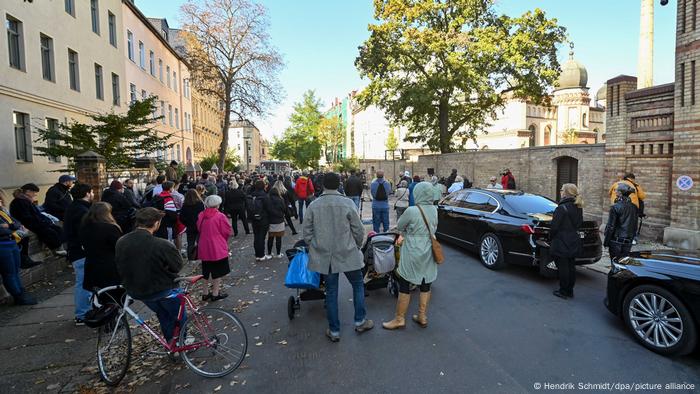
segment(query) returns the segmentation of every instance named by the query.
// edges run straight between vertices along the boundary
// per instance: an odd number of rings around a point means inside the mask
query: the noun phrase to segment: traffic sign
[[[676,184],[679,189],[683,191],[687,191],[691,189],[694,185],[694,181],[693,180],[690,176],[684,175],[682,176],[681,176],[677,179]]]

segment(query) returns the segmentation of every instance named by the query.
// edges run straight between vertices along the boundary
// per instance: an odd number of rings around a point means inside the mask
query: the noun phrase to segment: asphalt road
[[[700,357],[697,352],[690,357],[671,359],[654,354],[636,343],[617,318],[604,308],[605,275],[585,269],[579,269],[574,300],[562,300],[551,295],[557,281],[540,277],[534,269],[512,266],[500,271],[487,270],[470,254],[446,245],[446,261],[440,269],[429,310],[430,325],[425,330],[410,322],[405,330],[391,332],[381,329],[381,321],[392,319],[396,300],[384,289],[373,291],[366,301],[369,317],[375,321],[375,329],[358,336],[352,330],[351,289],[345,279],[341,279],[340,301],[342,338],[339,343],[330,343],[325,337],[326,320],[322,301],[303,302],[296,318],[290,322],[286,312],[287,297],[295,292],[282,286],[287,260],[272,260],[256,264],[249,258],[233,258],[234,269],[230,281],[238,283],[227,290],[231,296],[219,304],[226,309],[251,301],[239,315],[248,330],[250,355],[239,370],[222,379],[202,379],[185,368],[150,381],[136,390],[145,393],[166,392],[337,393],[499,393],[534,392],[537,384],[652,384],[691,383],[700,388]],[[233,241],[246,248],[235,252],[246,256],[252,253],[252,238]],[[417,307],[417,292],[408,313],[413,314]],[[592,392],[605,391],[603,386],[588,386]],[[294,241],[288,236],[284,246],[290,246]],[[694,390],[673,390],[677,393]]]

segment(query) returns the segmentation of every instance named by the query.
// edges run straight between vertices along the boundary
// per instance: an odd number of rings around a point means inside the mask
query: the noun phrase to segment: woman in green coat
[[[383,322],[383,328],[392,330],[405,327],[405,316],[410,300],[410,283],[420,287],[420,296],[418,314],[413,316],[413,320],[422,327],[427,327],[427,308],[431,293],[430,289],[432,282],[437,278],[437,265],[433,257],[431,237],[435,233],[438,221],[437,216],[437,207],[433,204],[435,195],[434,188],[429,182],[420,182],[413,190],[416,205],[408,208],[400,217],[397,226],[403,237],[400,262],[398,269],[399,293],[395,318],[388,322]]]

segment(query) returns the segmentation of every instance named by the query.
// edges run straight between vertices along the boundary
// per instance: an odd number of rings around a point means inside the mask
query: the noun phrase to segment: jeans
[[[20,250],[17,244],[13,241],[6,241],[4,242],[0,242],[0,276],[2,277],[2,281],[7,291],[15,298],[19,297],[25,292],[19,276],[21,259],[20,256]]]
[[[83,288],[85,269],[85,257],[72,262],[75,275],[74,303],[75,305],[75,317],[78,319],[83,319],[85,315],[91,308],[90,299],[91,301],[91,293]]]
[[[157,293],[141,300],[144,304],[156,314],[158,318],[164,337],[168,343],[173,336],[175,328],[178,323],[178,315],[180,307],[180,300],[176,297],[167,297],[175,290],[165,290],[165,291]],[[184,326],[187,320],[185,311],[184,309],[182,319],[179,323],[180,328]]]
[[[631,240],[629,243],[623,243],[615,241],[610,241],[609,248],[609,254],[612,261],[616,261],[623,257],[629,256],[632,246]]]
[[[260,258],[265,257],[265,238],[269,228],[269,225],[255,222],[252,223],[253,228],[254,240],[254,249],[256,258]]]
[[[555,263],[557,267],[559,276],[560,286],[560,292],[565,295],[572,296],[576,278],[575,258],[555,256]]]
[[[325,277],[326,291],[326,297],[325,302],[330,332],[334,334],[339,334],[340,330],[340,325],[338,313],[338,301],[339,273],[330,273]],[[354,316],[355,325],[358,326],[364,323],[366,315],[365,302],[365,294],[362,270],[358,270],[346,272],[344,274],[352,286],[353,290]]]
[[[360,207],[361,197],[359,196],[350,196],[349,198],[354,202],[359,212]]]
[[[383,231],[385,232],[389,231],[389,208],[372,208],[372,214],[373,230],[378,233],[380,232],[380,225],[384,226],[383,227]]]

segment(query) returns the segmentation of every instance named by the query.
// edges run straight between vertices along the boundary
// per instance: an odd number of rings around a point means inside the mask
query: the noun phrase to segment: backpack
[[[246,195],[246,210],[247,216],[250,220],[254,221],[258,221],[262,220],[263,208],[263,197],[258,197],[251,195]]]
[[[177,218],[177,213],[172,211],[165,211],[165,205],[167,200],[173,200],[172,196],[164,197],[159,195],[152,198],[152,207],[157,209],[165,213],[165,215],[162,220],[162,225],[171,226],[176,222]]]
[[[378,185],[375,197],[375,200],[380,201],[386,201],[389,199],[388,198],[385,186],[384,187],[384,182],[378,182]]]

